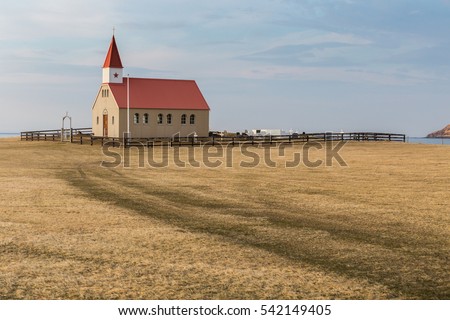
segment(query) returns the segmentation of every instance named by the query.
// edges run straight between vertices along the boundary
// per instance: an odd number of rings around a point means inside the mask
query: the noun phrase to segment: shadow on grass
[[[164,188],[149,181],[143,183],[118,174],[111,175],[109,171],[84,171],[78,168],[78,172],[70,170],[63,172],[60,177],[93,199],[109,203],[190,231],[219,236],[228,241],[265,250],[296,261],[307,263],[316,267],[352,278],[357,278],[384,285],[396,293],[390,298],[433,299],[450,299],[448,259],[444,240],[438,239],[436,243],[419,240],[414,234],[408,235],[408,230],[394,229],[381,237],[376,228],[369,229],[356,225],[339,223],[338,221],[326,221],[306,215],[292,214],[268,207],[263,210],[246,210],[246,203],[239,207],[226,199],[197,196],[193,197],[169,186]]]

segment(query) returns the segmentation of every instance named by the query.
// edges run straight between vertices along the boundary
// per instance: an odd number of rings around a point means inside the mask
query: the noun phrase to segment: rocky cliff
[[[427,138],[442,138],[440,137],[450,138],[450,124],[444,128],[440,130],[433,132],[427,135]]]

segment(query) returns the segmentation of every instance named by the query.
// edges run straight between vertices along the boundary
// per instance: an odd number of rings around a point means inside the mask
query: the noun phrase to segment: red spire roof
[[[123,68],[118,49],[116,44],[114,35],[113,34],[112,38],[108,52],[104,63],[103,68]]]

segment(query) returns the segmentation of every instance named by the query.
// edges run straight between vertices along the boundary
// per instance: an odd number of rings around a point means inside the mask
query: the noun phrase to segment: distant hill
[[[444,128],[440,130],[433,132],[427,135],[427,138],[440,138],[444,137],[446,138],[450,138],[450,124]]]

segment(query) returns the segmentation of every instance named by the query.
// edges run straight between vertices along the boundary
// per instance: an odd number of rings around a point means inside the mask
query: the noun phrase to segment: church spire
[[[103,68],[112,68],[110,67],[117,68],[123,68],[121,60],[117,46],[115,39],[115,37],[113,34],[112,38],[108,52],[104,63]]]
[[[120,56],[115,39],[114,33],[104,62],[103,67],[103,83],[123,83],[123,67]]]

